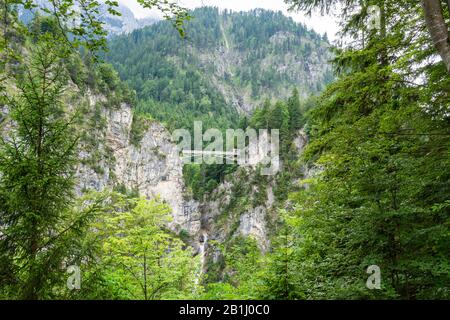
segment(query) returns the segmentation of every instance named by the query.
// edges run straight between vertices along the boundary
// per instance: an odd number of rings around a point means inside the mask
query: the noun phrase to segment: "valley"
[[[161,11],[166,19],[138,19],[128,7],[112,1],[16,1],[0,7],[0,299],[39,300],[382,300],[445,299],[449,298],[450,144],[449,134],[450,80],[444,47],[436,45],[436,25],[444,33],[450,9],[442,3],[435,11],[443,16],[435,22],[427,7],[404,1],[373,1],[382,8],[379,30],[366,25],[366,6],[351,0],[352,10],[343,10],[339,27],[346,44],[336,43],[280,12],[256,8],[244,11],[202,7],[189,10],[169,1],[139,1],[140,5]],[[295,11],[340,9],[335,3],[284,1]],[[76,269],[81,280],[70,285],[67,273]],[[383,277],[370,274],[376,269]]]

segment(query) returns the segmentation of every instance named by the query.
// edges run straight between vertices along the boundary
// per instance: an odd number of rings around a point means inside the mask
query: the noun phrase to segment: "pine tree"
[[[166,227],[171,219],[169,206],[157,200],[135,199],[128,199],[113,194],[109,197],[114,204],[115,209],[100,213],[93,226],[96,232],[91,232],[89,246],[98,249],[95,259],[97,265],[89,266],[94,270],[101,266],[100,274],[105,285],[113,298],[122,299],[157,300],[164,299],[183,299],[195,297],[200,291],[201,266],[198,258],[193,258],[193,249],[185,249],[182,241],[168,231]]]
[[[290,132],[295,134],[296,131],[302,128],[304,121],[301,108],[299,94],[297,87],[293,91],[292,95],[288,100],[287,104],[290,118],[289,125]]]
[[[305,297],[298,291],[299,287],[296,282],[298,278],[296,274],[297,270],[296,260],[294,258],[294,240],[289,226],[285,224],[279,234],[274,245],[273,253],[270,256],[268,266],[263,278],[265,286],[264,298],[275,300],[286,300],[301,299]]]
[[[290,116],[287,104],[279,101],[275,105],[269,114],[269,129],[275,129],[280,131],[280,136],[281,150],[282,156],[286,156],[291,144],[289,125],[290,120]]]
[[[421,17],[421,7],[408,1],[375,1],[382,13],[380,30],[368,31],[366,25],[359,22],[366,17],[366,12],[346,12],[343,23],[347,32],[356,41],[352,46],[339,50],[335,62],[339,77],[318,100],[318,104],[310,113],[311,142],[305,153],[305,161],[314,162],[321,170],[309,181],[309,188],[293,195],[297,208],[291,224],[296,232],[296,255],[300,270],[298,282],[311,298],[448,298],[449,269],[448,256],[449,226],[448,195],[440,190],[449,188],[450,159],[447,154],[450,147],[448,136],[449,119],[447,111],[450,102],[448,94],[449,79],[444,64],[438,61],[418,69],[432,55],[431,51],[423,52],[423,45],[432,46],[423,24],[416,24]],[[382,273],[382,290],[368,290],[365,286],[366,272],[368,265],[379,265]],[[310,8],[320,4],[307,1],[303,5]],[[423,78],[423,84],[418,84],[410,79]]]
[[[67,78],[64,67],[61,63],[67,52],[60,47],[58,36],[46,33],[39,36],[38,42],[30,48],[31,53],[17,79],[18,94],[12,97],[7,97],[8,106],[13,124],[6,137],[1,140],[0,149],[0,191],[3,232],[4,238],[1,245],[1,254],[13,259],[8,268],[13,276],[12,284],[17,285],[20,297],[27,299],[43,298],[61,272],[60,268],[65,258],[66,237],[68,230],[62,230],[66,225],[73,197],[74,180],[73,175],[77,139],[74,135],[69,112],[62,103],[62,96],[66,86]]]
[[[250,124],[254,129],[269,129],[270,114],[271,106],[270,100],[266,99],[264,102],[262,107],[255,110],[253,116],[251,117]]]

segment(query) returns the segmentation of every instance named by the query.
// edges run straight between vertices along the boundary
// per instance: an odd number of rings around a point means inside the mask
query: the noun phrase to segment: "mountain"
[[[122,14],[120,16],[116,16],[112,15],[107,12],[107,8],[104,4],[101,8],[101,12],[102,20],[105,24],[105,28],[108,32],[109,35],[113,35],[126,34],[131,32],[134,30],[156,23],[159,19],[152,18],[148,18],[140,19],[136,18],[132,11],[127,7],[123,5],[119,4],[116,10]]]
[[[271,237],[279,221],[278,208],[284,208],[288,192],[293,190],[296,180],[307,176],[307,168],[295,164],[308,139],[301,129],[303,122],[299,117],[295,121],[296,112],[303,112],[307,99],[322,90],[333,78],[329,61],[332,57],[327,39],[278,12],[259,10],[248,12],[222,12],[215,8],[206,7],[192,11],[193,19],[186,24],[186,38],[182,39],[170,23],[160,22],[132,33],[111,38],[106,59],[118,72],[121,79],[137,92],[137,103],[134,108],[136,115],[145,115],[162,122],[171,130],[178,128],[192,128],[194,121],[202,121],[204,129],[212,127],[221,129],[245,127],[243,118],[247,118],[253,128],[289,128],[287,133],[281,134],[283,166],[281,174],[271,177],[263,176],[258,168],[237,168],[230,170],[224,166],[201,166],[189,165],[178,168],[175,172],[183,171],[182,182],[164,199],[170,203],[174,211],[174,219],[180,222],[175,229],[204,256],[204,269],[214,279],[220,280],[223,275],[223,266],[220,253],[208,243],[208,239],[225,245],[242,236],[256,238],[261,250],[269,250]],[[139,181],[128,180],[126,188],[137,189],[148,195],[145,178],[155,176],[150,171],[139,175]],[[167,177],[167,181],[160,180],[161,187],[175,177]],[[147,137],[140,142],[145,150],[148,141]],[[146,168],[146,162],[131,167]],[[293,88],[299,95],[292,98]],[[301,106],[294,102],[299,99],[303,102]],[[165,195],[164,188],[156,188]]]
[[[237,122],[240,116],[249,114],[266,99],[275,100],[287,98],[295,87],[299,90],[301,98],[305,99],[311,95],[320,92],[333,78],[329,62],[331,56],[326,38],[285,16],[281,13],[259,9],[248,12],[219,11],[217,8],[205,7],[192,11],[193,19],[186,24],[186,37],[182,40],[170,23],[163,21],[142,29],[111,39],[110,48],[106,58],[118,70],[120,77],[136,91],[140,102],[137,108],[138,112],[149,114],[172,127],[190,127],[194,120],[201,120],[208,125],[222,128],[231,126]]]
[[[115,10],[122,14],[119,16],[113,15],[108,12],[106,5],[101,4],[99,13],[100,19],[104,24],[104,28],[110,36],[129,33],[134,30],[156,23],[159,20],[155,18],[149,18],[137,19],[129,8],[121,4],[118,5]],[[19,8],[19,16],[22,21],[26,23],[30,22],[34,16],[34,12],[38,9],[26,10],[28,9]],[[48,0],[34,0],[34,3],[40,8],[47,8],[51,9],[52,7]]]
[[[221,12],[210,7],[194,11],[195,18],[187,26],[188,37],[182,40],[168,23],[160,23],[111,40],[113,50],[106,56],[119,70],[122,81],[112,65],[98,61],[85,50],[71,51],[56,19],[38,18],[25,33],[10,1],[0,8],[0,27],[6,41],[0,41],[4,56],[0,65],[0,299],[191,300],[321,300],[450,299],[450,203],[449,74],[444,62],[436,60],[436,50],[432,50],[435,31],[427,31],[426,25],[447,14],[447,7],[429,18],[429,7],[399,1],[373,1],[386,9],[383,29],[397,32],[369,32],[361,22],[361,12],[348,13],[342,26],[353,35],[365,35],[351,46],[336,50],[337,77],[320,97],[307,99],[331,79],[327,40],[278,13],[261,10],[245,13]],[[267,176],[267,163],[250,161],[245,165],[185,164],[169,129],[192,125],[193,120],[204,121],[204,127],[279,129],[280,147],[271,139],[270,156],[259,143],[259,153],[247,156],[249,160],[269,160],[275,169]],[[252,136],[247,146],[237,143],[233,158],[242,151],[251,150]],[[214,142],[221,141],[220,131],[214,130]],[[268,136],[260,135],[260,142],[269,145]]]

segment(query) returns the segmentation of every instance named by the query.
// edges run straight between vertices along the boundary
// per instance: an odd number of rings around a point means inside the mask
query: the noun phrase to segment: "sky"
[[[292,17],[295,21],[305,23],[308,27],[313,29],[320,34],[324,34],[326,32],[330,40],[336,40],[336,33],[338,29],[336,19],[330,16],[322,16],[318,13],[314,14],[310,17],[306,17],[303,13],[298,13],[288,12],[288,7],[283,0],[179,0],[178,3],[183,6],[189,8],[194,8],[208,5],[209,6],[214,6],[223,9],[230,9],[236,11],[247,11],[252,9],[259,8],[281,11],[288,16]],[[151,10],[145,10],[134,0],[119,0],[120,3],[125,5],[131,9],[137,18],[141,18],[158,15],[158,12]]]

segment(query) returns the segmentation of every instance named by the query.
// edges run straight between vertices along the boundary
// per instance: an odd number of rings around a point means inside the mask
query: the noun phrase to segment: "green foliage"
[[[59,47],[60,38],[46,33],[37,36],[35,45],[26,49],[30,51],[29,57],[22,66],[22,70],[16,77],[17,92],[5,96],[10,110],[9,115],[16,125],[0,140],[0,204],[2,236],[0,244],[1,294],[7,297],[19,297],[27,299],[49,298],[53,296],[52,288],[64,274],[60,267],[64,261],[70,259],[71,251],[78,241],[71,237],[77,236],[84,219],[73,215],[72,209],[74,184],[73,171],[77,138],[74,132],[73,122],[74,114],[67,111],[62,102],[62,95],[67,85],[67,75],[61,62],[68,53]]]
[[[0,120],[15,122],[0,139],[0,299],[430,299],[448,299],[450,278],[450,185],[449,95],[450,79],[443,63],[435,60],[433,45],[426,30],[421,9],[414,1],[370,1],[382,8],[381,30],[367,30],[365,11],[344,10],[342,25],[344,34],[354,40],[347,47],[336,50],[335,66],[338,78],[319,98],[303,102],[297,88],[287,100],[273,103],[263,92],[296,87],[314,93],[330,75],[308,88],[296,84],[288,71],[280,73],[272,67],[272,58],[286,53],[309,57],[314,49],[325,57],[324,39],[278,14],[259,10],[248,13],[219,13],[214,9],[196,10],[197,19],[187,24],[188,36],[180,43],[177,32],[163,23],[114,39],[110,58],[118,72],[109,64],[95,64],[95,56],[73,54],[73,46],[95,50],[103,47],[105,34],[96,18],[97,2],[89,2],[77,24],[64,23],[78,15],[73,7],[82,1],[54,1],[56,12],[46,9],[31,22],[27,30],[18,22],[10,0],[0,10],[2,16],[1,59],[2,102],[10,113]],[[115,192],[89,193],[75,202],[73,177],[77,161],[76,107],[69,110],[64,90],[74,84],[84,93],[90,90],[102,96],[108,106],[135,102],[135,89],[139,99],[130,141],[138,147],[150,118],[165,121],[172,127],[191,127],[194,120],[204,120],[204,126],[280,129],[284,172],[272,179],[231,166],[185,166],[185,181],[198,201],[213,193],[218,184],[226,180],[232,183],[229,202],[214,222],[230,231],[224,243],[210,242],[208,250],[220,254],[216,262],[207,261],[208,276],[202,289],[201,262],[187,244],[191,239],[185,230],[178,236],[167,229],[171,214],[169,206],[158,199],[145,199],[121,185],[115,185]],[[245,54],[245,63],[232,74],[223,74],[225,84],[245,88],[252,99],[266,102],[248,119],[231,110],[222,92],[211,81],[215,68],[206,64],[189,49],[229,48]],[[263,253],[254,239],[237,236],[240,214],[265,204],[269,185],[274,190],[279,221],[270,222],[271,247]],[[105,129],[101,102],[91,110],[80,104],[87,119],[82,141],[91,153],[93,166],[104,156],[94,133]],[[173,23],[180,29],[186,11],[165,1],[138,1],[146,7],[157,6],[167,14],[174,13]],[[368,265],[379,265],[382,273],[381,290],[368,290],[365,285]],[[81,266],[82,290],[68,291],[66,266]],[[293,140],[304,127],[312,140],[298,163]],[[337,1],[286,1],[301,9],[326,8]],[[293,181],[303,174],[302,165],[316,169],[295,187]],[[13,1],[27,9],[34,7],[31,1]],[[283,31],[296,35],[279,42]],[[363,1],[346,2],[365,8],[368,3]],[[113,15],[117,2],[107,1]],[[128,82],[129,87],[122,84],[118,74]],[[260,68],[267,57],[269,68]]]
[[[202,300],[237,300],[239,296],[236,292],[237,291],[235,287],[228,283],[218,282],[207,284],[205,293],[199,298]]]
[[[87,270],[97,270],[101,267],[101,282],[99,282],[110,295],[116,299],[158,300],[163,299],[193,299],[200,290],[197,279],[200,267],[198,259],[192,259],[192,249],[184,249],[184,243],[165,228],[170,219],[170,207],[156,200],[136,199],[127,199],[117,195],[111,195],[115,198],[114,210],[109,210],[98,216],[92,227],[93,232],[88,238],[88,244],[90,248],[98,248],[95,265],[87,265]],[[98,298],[108,298],[108,296],[101,296]]]
[[[335,62],[341,71],[340,78],[318,99],[317,106],[310,111],[309,122],[312,143],[306,149],[305,160],[321,170],[314,178],[307,181],[310,187],[291,196],[296,208],[286,220],[294,243],[291,260],[296,264],[295,290],[308,299],[390,299],[447,299],[449,295],[449,222],[448,197],[450,164],[448,130],[449,126],[448,107],[450,103],[448,92],[449,78],[443,65],[438,62],[425,64],[431,52],[423,52],[423,47],[428,41],[416,18],[421,16],[420,8],[407,1],[374,1],[382,8],[385,15],[382,30],[390,29],[390,33],[373,33],[366,37],[360,48],[347,48],[339,52]],[[370,291],[365,286],[366,270],[369,265],[379,265],[382,273],[382,289]],[[361,28],[357,14],[345,16],[346,30],[357,39]],[[423,78],[422,84],[409,80]],[[408,36],[416,33],[414,40]]]
[[[214,191],[219,184],[223,182],[226,176],[232,173],[237,169],[237,165],[206,165],[191,164],[183,166],[183,175],[185,183],[189,187],[191,192],[193,196],[196,200],[202,200],[204,196],[209,194]]]
[[[299,93],[297,88],[296,87],[293,91],[292,95],[287,101],[289,117],[289,128],[291,132],[293,131],[302,129],[305,123],[304,116],[304,109],[302,109],[302,107],[300,103]]]
[[[99,52],[107,49],[106,37],[107,33],[104,29],[100,13],[103,5],[109,14],[118,16],[122,14],[117,10],[119,3],[115,1],[108,0],[103,3],[97,1],[73,0],[51,1],[15,0],[5,0],[5,4],[1,9],[9,12],[13,12],[17,15],[17,10],[21,10],[21,13],[33,16],[40,14],[50,16],[56,19],[58,23],[49,25],[45,24],[41,25],[41,31],[48,32],[57,30],[66,36],[60,42],[60,46],[67,46],[73,49],[84,48],[90,51],[96,60]],[[177,4],[170,1],[152,0],[138,0],[139,4],[144,8],[154,8],[160,10],[166,19],[171,21],[178,31],[180,35],[184,35],[183,24],[184,20],[190,20],[186,10]],[[14,27],[19,27],[16,23]],[[26,29],[21,29],[26,32]]]
[[[224,276],[220,282],[214,282],[208,283],[205,289],[205,293],[201,299],[236,299],[245,300],[260,299],[265,291],[265,284],[263,280],[265,269],[265,259],[258,247],[257,243],[254,239],[250,238],[237,237],[229,241],[226,245],[217,247],[223,256],[225,268],[221,272]]]
[[[303,288],[302,285],[298,280],[298,274],[303,271],[298,269],[298,262],[295,258],[295,243],[289,226],[284,226],[278,235],[273,246],[273,253],[269,256],[267,269],[265,272],[263,279],[266,289],[262,294],[265,299],[276,300],[289,300],[304,299],[305,295],[298,289]]]
[[[225,280],[232,284],[237,288],[236,293],[237,298],[247,300],[256,299],[260,298],[261,291],[264,291],[264,284],[261,280],[265,262],[257,243],[253,238],[244,238],[238,237],[230,242],[229,247],[225,254],[226,267],[224,271],[225,276]]]
[[[149,127],[149,122],[152,121],[151,117],[147,116],[143,116],[139,114],[133,114],[133,119],[130,134],[130,141],[135,147],[139,147],[144,135],[146,131]]]
[[[289,164],[287,160],[291,160],[296,158],[296,149],[293,150],[293,141],[298,135],[300,130],[305,125],[304,116],[306,107],[300,102],[298,90],[294,88],[292,96],[288,98],[287,102],[278,101],[272,106],[270,101],[266,100],[262,106],[254,111],[249,121],[250,127],[256,129],[277,129],[280,133],[281,158],[286,160],[286,164]]]
[[[230,93],[235,92],[244,95],[253,87],[253,102],[261,101],[263,97],[280,98],[280,92],[293,86],[299,86],[301,80],[304,95],[316,91],[317,84],[302,83],[308,76],[308,70],[296,70],[292,72],[280,72],[272,69],[262,70],[261,65],[266,65],[268,60],[278,61],[288,55],[293,55],[298,59],[326,65],[328,51],[320,36],[279,13],[262,10],[257,10],[247,13],[219,12],[217,8],[200,8],[192,12],[193,19],[186,23],[186,37],[181,41],[175,31],[164,21],[140,30],[112,39],[110,45],[111,51],[105,56],[118,71],[122,79],[138,92],[139,103],[136,109],[139,113],[151,114],[155,119],[166,123],[170,129],[192,128],[194,120],[203,122],[205,128],[235,128],[240,119],[235,105],[231,105]],[[224,50],[235,50],[244,60],[238,65],[228,65]],[[303,51],[303,42],[308,43],[316,49],[319,61],[313,61],[312,57]],[[329,74],[320,74],[318,82],[321,86],[332,79]],[[282,46],[273,39],[284,33],[290,33],[289,39],[281,40]],[[223,68],[228,69],[223,76],[218,76]],[[306,75],[300,78],[299,73]]]
[[[0,299],[65,299],[69,298],[114,299],[140,298],[151,299],[189,299],[201,292],[198,260],[192,258],[193,250],[186,250],[182,241],[166,229],[169,208],[157,201],[131,200],[115,194],[88,195],[75,202],[75,174],[78,136],[76,129],[82,131],[77,111],[81,111],[90,117],[92,131],[101,130],[104,125],[99,103],[94,110],[86,110],[85,104],[66,107],[73,93],[70,89],[74,83],[83,94],[88,90],[105,94],[109,105],[131,101],[132,92],[122,85],[115,71],[108,65],[93,66],[94,59],[88,56],[80,57],[72,49],[82,43],[77,37],[81,35],[87,48],[93,50],[102,46],[104,33],[95,19],[91,20],[87,12],[94,13],[99,3],[93,2],[79,9],[85,14],[79,22],[83,27],[67,30],[63,21],[74,16],[73,1],[52,2],[56,10],[43,9],[45,17],[37,15],[27,30],[17,19],[16,8],[10,0],[0,7],[6,20],[1,20],[2,25],[1,50],[1,102],[6,104],[8,113],[1,121],[7,120],[11,126],[1,132],[0,149]],[[82,291],[69,291],[67,287],[67,267],[72,265],[81,266],[83,285]],[[32,1],[14,1],[14,5],[24,4],[26,10],[34,8]],[[143,279],[135,279],[136,275],[143,270]],[[116,6],[116,2],[107,1],[107,5]],[[121,266],[114,265],[114,261],[122,262]],[[23,37],[15,37],[19,32],[23,32]],[[71,34],[70,40],[66,35],[69,30]],[[150,1],[141,1],[149,6]],[[155,6],[160,1],[151,1]],[[170,11],[179,6],[170,6]],[[113,254],[117,259],[110,261]],[[143,260],[144,268],[139,269]],[[121,230],[124,223],[127,229]]]
[[[424,51],[424,47],[432,47],[424,27],[416,22],[421,16],[421,8],[409,1],[374,1],[381,7],[384,16],[380,32],[368,32],[363,23],[364,13],[344,10],[343,25],[346,35],[354,38],[354,44],[337,51],[335,63],[339,77],[324,94],[315,100],[315,106],[311,108],[312,100],[301,109],[309,110],[307,129],[312,139],[303,156],[303,164],[313,168],[314,173],[303,180],[304,188],[292,194],[286,206],[289,211],[281,211],[283,226],[272,240],[272,249],[253,283],[263,283],[262,290],[256,296],[267,299],[448,299],[449,269],[449,174],[450,170],[449,143],[449,78],[444,64],[431,58],[432,50]],[[283,104],[277,103],[274,107],[267,103],[260,109],[256,110],[250,122],[257,126],[283,126]],[[371,264],[381,267],[381,290],[370,290],[366,287],[367,269]],[[293,179],[285,172],[279,177],[275,193],[285,194],[293,188],[288,183]],[[230,295],[238,296],[241,284],[230,280],[231,287],[226,283],[219,286]],[[303,119],[291,121],[297,107],[292,99],[288,104],[291,129]],[[299,7],[307,9],[329,2],[306,1]],[[227,261],[224,270],[240,259],[235,256]],[[227,272],[231,279],[240,277],[240,273]],[[218,287],[210,286],[213,297]]]
[[[114,69],[111,65],[106,64],[102,64],[98,66],[99,79],[101,82],[100,86],[102,91],[106,91],[107,90],[112,91],[116,90],[118,86],[120,81],[116,71]]]

